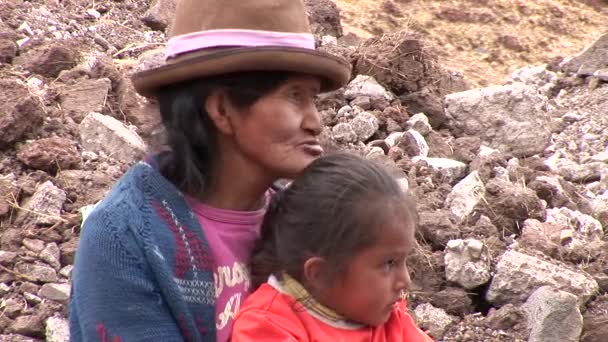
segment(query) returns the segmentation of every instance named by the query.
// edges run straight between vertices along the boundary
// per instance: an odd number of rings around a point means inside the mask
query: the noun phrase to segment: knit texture
[[[215,297],[213,271],[215,267],[210,248],[197,219],[178,189],[148,163],[140,162],[132,167],[118,182],[103,201],[92,211],[84,223],[75,260],[70,308],[70,325],[71,341],[125,341],[215,341]]]

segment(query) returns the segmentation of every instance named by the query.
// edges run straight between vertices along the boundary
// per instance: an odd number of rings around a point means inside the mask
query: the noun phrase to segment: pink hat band
[[[167,43],[165,57],[168,59],[174,58],[182,54],[207,48],[228,47],[253,47],[270,46],[294,48],[299,48],[311,50],[315,50],[315,43],[314,36],[309,33],[295,33],[253,30],[231,29],[220,29],[195,32],[176,36],[170,39]]]

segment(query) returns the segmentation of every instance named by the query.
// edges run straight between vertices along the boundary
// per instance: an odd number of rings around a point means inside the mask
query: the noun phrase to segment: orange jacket
[[[431,338],[418,328],[407,311],[405,302],[399,303],[390,318],[384,325],[376,327],[365,327],[356,329],[340,328],[332,326],[310,315],[307,311],[297,304],[293,298],[278,291],[268,284],[264,284],[248,298],[235,321],[231,342],[249,342],[254,341],[277,342],[341,342],[434,342]]]

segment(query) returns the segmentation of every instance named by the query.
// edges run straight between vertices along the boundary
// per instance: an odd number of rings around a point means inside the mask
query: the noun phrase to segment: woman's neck
[[[243,159],[233,158],[229,159],[223,158],[217,161],[211,171],[211,176],[207,187],[205,193],[198,197],[202,202],[212,207],[229,210],[245,211],[260,210],[265,204],[265,195],[268,189],[272,184],[274,180],[268,177],[262,176],[265,174]]]

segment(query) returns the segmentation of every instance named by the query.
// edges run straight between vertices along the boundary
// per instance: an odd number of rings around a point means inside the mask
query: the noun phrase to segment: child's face
[[[320,299],[322,303],[350,320],[373,326],[380,325],[386,322],[390,316],[396,302],[400,300],[403,292],[410,286],[411,281],[406,263],[406,259],[415,244],[414,227],[410,224],[404,225],[404,220],[400,217],[395,217],[382,226],[377,228],[381,235],[379,239],[375,245],[357,254],[350,263],[342,276],[338,277]]]

